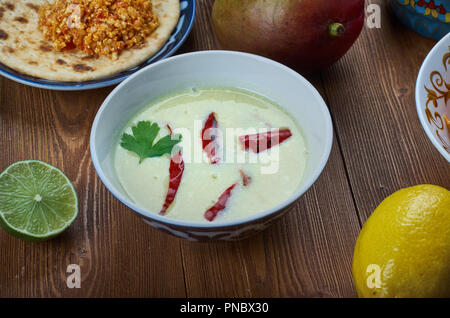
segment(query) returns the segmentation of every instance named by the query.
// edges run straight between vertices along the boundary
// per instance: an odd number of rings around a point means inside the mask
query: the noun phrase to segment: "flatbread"
[[[168,40],[179,19],[180,13],[180,7],[179,0],[152,0],[154,11],[159,20],[159,26],[146,40],[144,44],[138,47],[122,51],[118,59],[114,61],[108,56],[90,57],[80,50],[76,50],[61,52],[55,50],[49,41],[45,40],[43,34],[38,28],[38,7],[46,2],[45,0],[23,0],[19,1],[9,0],[0,0],[0,62],[17,71],[36,77],[50,80],[67,81],[83,81],[101,78],[129,69],[140,64],[158,52]]]

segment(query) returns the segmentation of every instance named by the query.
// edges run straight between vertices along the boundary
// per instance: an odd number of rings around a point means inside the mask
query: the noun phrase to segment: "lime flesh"
[[[61,233],[72,224],[78,213],[78,202],[75,190],[69,179],[58,169],[46,163],[34,160],[14,162],[0,174],[0,225],[9,233],[22,239],[32,241],[40,241],[49,239]]]

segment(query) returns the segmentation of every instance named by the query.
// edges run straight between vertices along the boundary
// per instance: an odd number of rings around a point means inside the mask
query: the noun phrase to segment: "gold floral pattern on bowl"
[[[446,121],[447,115],[443,114],[438,111],[440,99],[444,101],[445,110],[448,106],[450,98],[450,83],[448,83],[446,78],[438,71],[431,72],[429,77],[432,88],[425,87],[427,94],[427,101],[425,110],[428,122],[436,128],[435,132],[436,136],[442,143],[443,148],[450,154],[450,143],[444,134],[450,134]],[[443,57],[442,61],[446,74],[448,71],[448,67],[450,64],[450,45],[448,51]],[[430,103],[432,103],[432,106],[430,110]]]
[[[447,122],[450,115],[450,33],[435,45],[435,46],[428,55],[423,64],[419,73],[416,85],[416,102],[418,115],[422,125],[429,139],[447,161],[450,162],[450,128]]]

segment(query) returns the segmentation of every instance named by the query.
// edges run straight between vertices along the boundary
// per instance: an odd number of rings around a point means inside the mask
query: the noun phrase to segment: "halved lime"
[[[28,241],[40,241],[49,239],[61,233],[72,224],[78,213],[78,200],[74,187],[62,171],[44,162],[35,160],[14,162],[0,174],[0,224],[8,233]]]

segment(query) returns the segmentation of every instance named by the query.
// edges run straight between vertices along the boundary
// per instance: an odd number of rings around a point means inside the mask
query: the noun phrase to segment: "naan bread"
[[[118,59],[114,61],[108,56],[90,57],[80,50],[76,50],[61,52],[54,50],[50,42],[44,39],[42,32],[38,28],[39,17],[38,12],[39,6],[45,3],[45,0],[0,0],[0,62],[15,70],[32,76],[50,80],[67,81],[83,81],[97,79],[124,71],[140,64],[158,52],[168,40],[179,19],[180,11],[179,0],[152,0],[155,15],[159,18],[160,25],[146,40],[145,44],[138,47],[122,51]]]

